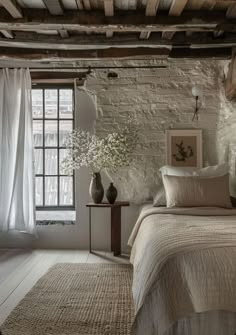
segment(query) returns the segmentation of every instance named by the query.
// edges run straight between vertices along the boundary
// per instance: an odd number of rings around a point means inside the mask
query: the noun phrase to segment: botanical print
[[[179,166],[184,167],[182,166],[195,167],[197,164],[197,141],[196,136],[172,136],[171,139],[171,153],[172,151],[171,160],[171,165],[174,166]]]
[[[202,130],[198,129],[179,130],[172,129],[167,131],[167,164],[178,167],[191,167],[202,168]]]

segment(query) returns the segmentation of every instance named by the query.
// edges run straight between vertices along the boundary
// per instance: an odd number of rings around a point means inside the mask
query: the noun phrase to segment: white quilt
[[[236,209],[198,208],[171,209],[151,207],[142,211],[130,237],[129,244],[132,248],[131,255],[131,260],[134,269],[133,292],[136,314],[133,329],[133,335],[163,335],[174,322],[191,314],[214,310],[223,310],[236,312]]]

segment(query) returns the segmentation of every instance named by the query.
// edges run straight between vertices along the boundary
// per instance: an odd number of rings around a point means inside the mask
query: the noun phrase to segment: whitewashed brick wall
[[[140,125],[139,141],[130,168],[121,170],[114,177],[115,184],[119,186],[120,196],[129,200],[139,202],[150,197],[160,182],[160,176],[158,169],[165,164],[165,153],[166,147],[165,130],[172,128],[203,128],[203,155],[205,164],[216,164],[224,156],[221,142],[225,143],[236,129],[236,115],[235,106],[225,100],[223,91],[224,69],[228,63],[221,61],[210,61],[182,60],[169,61],[167,69],[125,69],[113,70],[118,74],[118,78],[112,79],[107,78],[107,70],[97,70],[90,75],[86,83],[87,90],[96,96],[98,117],[96,124],[96,133],[102,136],[110,132],[115,131],[127,121],[128,115],[135,115]],[[201,105],[199,121],[191,122],[195,106],[195,100],[190,92],[194,84],[198,85],[204,94],[200,101]],[[149,61],[142,63],[149,65]]]

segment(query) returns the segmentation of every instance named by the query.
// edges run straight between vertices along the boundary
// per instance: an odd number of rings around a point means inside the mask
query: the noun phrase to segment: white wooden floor
[[[129,263],[129,257],[113,257],[111,253],[103,252],[98,252],[91,254],[87,251],[65,250],[20,250],[12,249],[10,250],[0,249],[0,326],[13,309],[35,284],[42,275],[46,273],[51,266],[56,263]]]

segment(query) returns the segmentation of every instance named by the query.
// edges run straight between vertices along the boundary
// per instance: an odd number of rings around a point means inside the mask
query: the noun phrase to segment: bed
[[[134,270],[133,285],[133,295],[135,307],[135,318],[132,330],[132,335],[236,335],[236,209],[228,209],[213,207],[177,208],[154,207],[150,204],[142,207],[139,217],[133,230],[128,243],[132,247],[131,254],[131,261]]]

